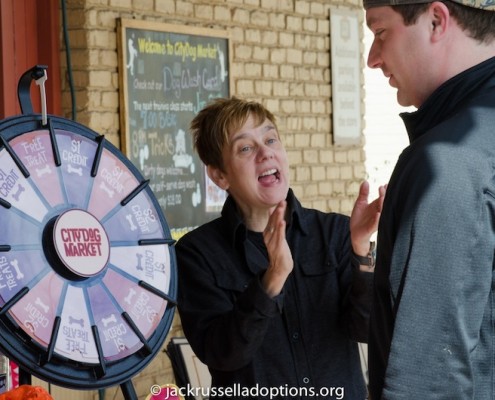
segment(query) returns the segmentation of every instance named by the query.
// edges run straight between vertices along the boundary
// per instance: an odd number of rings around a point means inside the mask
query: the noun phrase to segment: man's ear
[[[445,4],[441,2],[436,1],[431,4],[430,10],[430,14],[432,27],[432,40],[436,41],[440,40],[444,35],[449,26],[450,18],[450,12],[448,8]]]
[[[229,186],[229,184],[228,180],[223,171],[222,171],[218,168],[208,165],[207,168],[207,173],[210,179],[219,187],[224,190],[228,190]]]

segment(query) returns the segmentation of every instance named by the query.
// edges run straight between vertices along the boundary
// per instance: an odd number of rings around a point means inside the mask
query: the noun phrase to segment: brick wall
[[[292,185],[296,193],[306,206],[349,213],[360,181],[365,175],[363,147],[333,147],[331,131],[331,95],[329,43],[329,7],[338,4],[324,1],[270,0],[187,1],[159,0],[70,0],[67,4],[68,23],[74,83],[76,91],[77,121],[99,132],[116,145],[120,146],[119,111],[119,88],[117,42],[117,18],[132,18],[227,30],[233,43],[233,55],[231,69],[234,83],[231,94],[263,102],[277,117],[280,130],[289,155]],[[70,118],[71,102],[67,80],[63,79],[63,113]],[[62,46],[63,75],[65,79],[65,47]],[[340,3],[359,8],[358,1]]]
[[[292,187],[304,205],[328,211],[350,213],[360,183],[366,176],[363,146],[334,146],[332,142],[330,44],[329,8],[339,4],[360,8],[359,0],[332,2],[325,0],[138,0],[67,0],[67,23],[70,42],[72,73],[76,90],[77,121],[101,134],[120,148],[119,105],[119,80],[117,40],[117,19],[130,18],[226,30],[231,37],[233,53],[230,72],[233,77],[232,94],[249,99],[260,101],[276,115],[280,131],[289,156]],[[145,399],[151,385],[173,382],[172,370],[166,356],[161,354],[133,381],[140,398]],[[62,66],[63,112],[68,119],[71,115],[71,98],[67,79],[66,50],[62,44]],[[121,399],[120,389],[106,389],[106,399]],[[180,335],[180,323],[176,321],[169,336]],[[98,398],[96,391],[87,395]]]

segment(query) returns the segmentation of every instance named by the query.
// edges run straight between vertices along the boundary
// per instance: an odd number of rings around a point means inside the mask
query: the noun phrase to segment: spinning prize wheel
[[[27,372],[48,382],[73,389],[97,389],[120,384],[126,398],[136,398],[131,378],[145,367],[159,351],[172,324],[176,294],[176,274],[175,255],[168,225],[150,188],[137,169],[109,142],[86,127],[62,118],[32,113],[29,97],[30,84],[34,80],[41,88],[43,112],[45,67],[37,66],[25,73],[19,82],[19,97],[23,114],[0,122],[0,350]]]

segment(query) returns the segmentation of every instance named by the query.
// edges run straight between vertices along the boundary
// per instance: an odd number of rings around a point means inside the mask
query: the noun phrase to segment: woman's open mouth
[[[274,168],[268,170],[264,172],[258,177],[258,181],[265,184],[270,183],[272,183],[278,180],[279,180],[280,174],[278,170]]]

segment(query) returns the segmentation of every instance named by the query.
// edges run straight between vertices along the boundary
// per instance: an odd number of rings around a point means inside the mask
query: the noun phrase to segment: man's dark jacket
[[[439,87],[416,112],[402,115],[412,144],[401,154],[389,183],[378,233],[378,246],[374,301],[369,349],[371,399],[403,400],[495,400],[495,316],[494,275],[495,223],[495,59],[491,59],[456,76]]]

